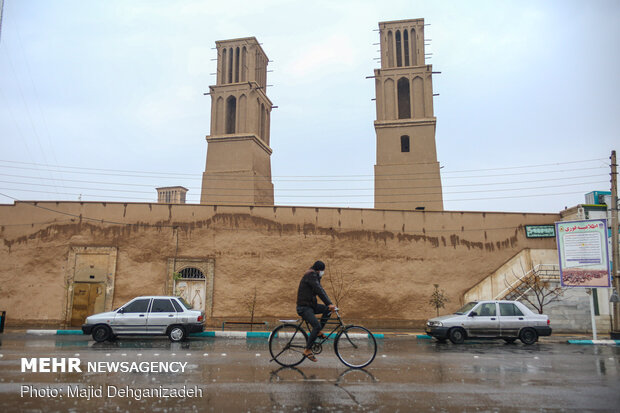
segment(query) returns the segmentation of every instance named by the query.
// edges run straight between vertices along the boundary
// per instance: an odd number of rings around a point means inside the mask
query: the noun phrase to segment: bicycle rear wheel
[[[308,337],[306,332],[300,326],[293,324],[283,324],[273,330],[269,338],[269,350],[273,360],[282,366],[289,367],[295,366],[301,363],[304,359],[303,353],[306,347]]]
[[[337,356],[344,364],[352,368],[362,368],[368,366],[375,358],[377,350],[377,346],[375,338],[369,330],[360,326],[348,326],[336,338],[334,344],[334,348]]]

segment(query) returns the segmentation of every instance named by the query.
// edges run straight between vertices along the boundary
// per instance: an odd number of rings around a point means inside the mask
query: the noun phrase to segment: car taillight
[[[203,316],[201,315],[199,316],[198,316],[197,320],[198,322],[202,322],[203,320]]]

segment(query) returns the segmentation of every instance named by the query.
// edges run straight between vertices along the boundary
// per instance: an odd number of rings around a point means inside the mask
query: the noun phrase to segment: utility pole
[[[619,227],[618,216],[618,207],[617,168],[616,152],[614,149],[611,153],[611,230],[612,234],[611,238],[612,248],[612,258],[613,264],[612,268],[613,282],[613,286],[617,294],[620,293],[620,274],[619,269],[620,265],[619,250],[619,242],[618,231]],[[613,331],[611,332],[612,338],[620,338],[620,303],[616,301],[617,302],[613,302]]]
[[[4,6],[4,0],[0,0],[0,38],[1,40],[2,28],[2,18]]]

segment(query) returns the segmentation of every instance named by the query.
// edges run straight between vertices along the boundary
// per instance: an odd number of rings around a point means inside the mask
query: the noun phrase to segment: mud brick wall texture
[[[168,294],[174,280],[169,260],[211,262],[205,310],[209,324],[216,325],[223,320],[246,320],[249,312],[243,304],[256,290],[255,321],[271,321],[294,317],[297,286],[303,273],[318,258],[328,264],[324,285],[329,295],[341,295],[339,304],[347,320],[361,321],[372,327],[418,327],[436,311],[427,303],[435,283],[445,290],[450,300],[445,311],[454,310],[462,304],[463,293],[525,248],[555,248],[555,238],[526,239],[524,225],[550,224],[560,220],[559,214],[403,211],[368,209],[254,206],[175,205],[139,203],[63,202],[18,202],[12,205],[0,205],[0,310],[6,310],[11,325],[66,325],[71,316],[72,284],[75,280],[75,251],[114,251],[107,277],[108,310],[120,306],[135,296]]]

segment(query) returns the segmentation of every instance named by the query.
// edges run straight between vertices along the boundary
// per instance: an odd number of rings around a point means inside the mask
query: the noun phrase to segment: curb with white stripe
[[[620,345],[620,340],[579,340],[576,339],[572,340],[567,340],[567,343],[571,344],[588,345],[613,345],[617,346]],[[425,340],[432,339],[432,337],[427,335],[417,335],[416,338]]]
[[[26,330],[27,335],[28,334],[39,335],[83,335],[84,333],[80,330]]]
[[[271,333],[269,332],[249,332],[227,331],[206,331],[199,333],[194,333],[190,334],[190,337],[210,337],[225,338],[244,339],[263,338],[268,339]],[[81,330],[27,330],[26,333],[36,335],[85,335]],[[372,334],[376,339],[384,339],[384,334]]]
[[[620,345],[620,340],[568,340],[569,345],[570,344],[589,345],[612,345],[616,346]]]

